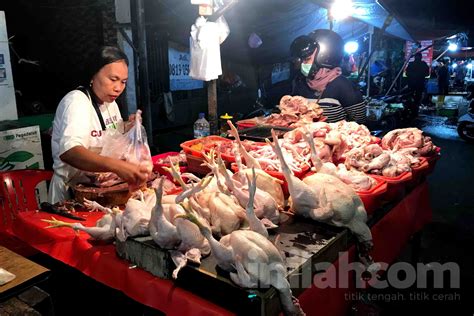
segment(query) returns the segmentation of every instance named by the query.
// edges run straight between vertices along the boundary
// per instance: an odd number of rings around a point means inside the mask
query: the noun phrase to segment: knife
[[[68,212],[58,208],[58,207],[50,203],[46,202],[42,202],[40,205],[40,211],[47,212],[53,214],[62,216],[68,218],[81,221],[85,221],[86,219],[82,217],[76,216]]]

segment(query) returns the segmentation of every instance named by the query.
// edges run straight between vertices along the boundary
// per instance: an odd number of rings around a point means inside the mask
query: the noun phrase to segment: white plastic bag
[[[217,79],[222,73],[220,50],[220,45],[226,39],[230,32],[228,25],[224,17],[220,16],[215,22],[209,22],[203,17],[198,17],[191,29],[190,46],[191,59],[190,64],[190,77],[195,79],[207,81]]]
[[[130,130],[123,134],[114,129],[109,129],[105,131],[103,142],[103,146],[100,155],[123,160],[139,165],[145,165],[150,175],[153,167],[151,159],[151,155],[147,140],[146,132],[141,122],[141,112],[139,109],[135,116],[135,121]],[[105,172],[97,173],[86,172],[85,174],[90,180],[90,182],[99,187],[109,187],[124,182],[117,175],[111,172]]]
[[[135,116],[135,123],[126,133],[122,134],[116,130],[111,129],[107,130],[103,141],[104,145],[101,151],[101,155],[123,160],[138,164],[141,162],[151,162],[151,157],[150,150],[148,145],[146,132],[141,122],[141,115],[142,111],[138,110]]]
[[[127,161],[140,165],[145,164],[149,165],[150,172],[151,172],[152,166],[151,155],[147,139],[146,131],[141,122],[141,115],[142,111],[138,110],[135,116],[135,123],[133,127],[125,134],[128,140],[126,149],[125,149],[123,158]]]

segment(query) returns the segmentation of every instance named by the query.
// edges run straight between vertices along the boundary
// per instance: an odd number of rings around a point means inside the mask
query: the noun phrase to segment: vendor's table
[[[45,229],[48,224],[40,220],[51,218],[50,214],[35,211],[21,213],[13,227],[14,234],[37,249],[77,269],[96,280],[112,288],[120,290],[133,299],[143,304],[160,310],[168,315],[228,315],[233,313],[188,291],[175,286],[172,281],[160,279],[141,269],[130,269],[128,262],[117,257],[114,246],[110,244],[105,244],[91,241],[86,233],[81,232],[76,234],[69,228]],[[373,252],[374,261],[390,263],[398,256],[410,237],[431,220],[431,208],[429,203],[428,184],[423,182],[387,211],[374,212],[374,216],[370,221],[375,246]],[[348,288],[329,288],[323,289],[313,286],[305,290],[299,297],[300,302],[307,315],[344,315],[353,302],[348,298],[347,294],[356,291],[352,283]],[[96,220],[103,214],[97,213],[83,213],[86,220],[85,225],[94,225]],[[355,250],[353,246],[348,249],[349,260],[354,260]],[[318,277],[325,277],[322,272]]]

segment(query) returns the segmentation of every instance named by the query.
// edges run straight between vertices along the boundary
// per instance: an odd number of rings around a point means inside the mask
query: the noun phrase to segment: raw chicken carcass
[[[186,213],[180,204],[162,204],[163,182],[163,177],[155,190],[156,198],[156,203],[151,213],[151,218],[149,224],[150,235],[157,245],[165,249],[177,250],[170,253],[173,261],[177,267],[173,272],[172,277],[176,278],[181,268],[187,264],[187,260],[191,260],[196,262],[200,262],[201,255],[208,255],[210,252],[210,247],[208,242],[200,233],[198,227],[194,224],[181,218],[175,218]],[[201,189],[206,186],[206,179],[204,179],[197,189],[193,188],[193,193]]]
[[[372,246],[372,236],[370,230],[366,224],[367,216],[364,206],[360,198],[353,189],[334,176],[324,174],[316,173],[307,177],[303,180],[299,179],[292,174],[285,161],[275,133],[273,131],[274,142],[270,143],[281,162],[283,173],[287,182],[291,200],[291,207],[295,213],[318,221],[322,221],[337,226],[343,226],[348,228],[355,234],[359,241],[363,243],[365,248],[370,249]]]
[[[434,152],[436,148],[432,142],[430,137],[426,136],[423,136],[423,132],[417,128],[406,128],[404,129],[398,129],[391,131],[384,136],[382,140],[382,147],[386,149],[396,150],[407,148],[418,148],[418,155],[427,156]]]
[[[345,183],[352,187],[356,191],[368,191],[378,183],[375,179],[368,175],[355,169],[347,170],[344,164],[339,164],[337,167],[336,176],[340,179]]]
[[[53,217],[49,220],[43,219],[42,221],[49,223],[51,225],[45,228],[52,228],[67,227],[71,228],[75,231],[83,231],[90,235],[95,240],[111,241],[114,239],[115,235],[116,226],[115,217],[122,212],[116,208],[112,209],[108,208],[99,209],[105,212],[104,216],[97,221],[95,226],[91,227],[85,226],[80,223],[73,223],[61,221]],[[85,199],[85,204],[91,202]]]
[[[232,176],[234,180],[242,180],[242,175],[246,177],[252,175],[253,169],[256,174],[257,182],[257,188],[271,195],[276,202],[279,209],[283,209],[285,204],[283,191],[281,185],[284,182],[271,176],[267,173],[260,169],[250,168],[245,168],[240,170]]]
[[[93,211],[101,211],[105,213],[105,215],[97,221],[95,226],[91,227],[85,226],[80,223],[73,223],[57,220],[53,216],[51,220],[43,220],[51,225],[45,228],[52,228],[67,227],[72,228],[75,232],[83,231],[90,235],[94,239],[98,240],[109,241],[113,240],[116,236],[117,228],[117,222],[119,222],[122,215],[122,211],[116,207],[112,208],[105,207],[94,201],[84,199],[84,206]]]
[[[267,238],[256,232],[249,230],[237,230],[223,237],[218,242],[213,236],[209,227],[198,219],[191,212],[183,217],[198,225],[201,232],[210,244],[212,253],[216,260],[219,267],[230,272],[230,276],[233,282],[242,287],[247,288],[267,287],[272,286],[276,288],[279,293],[283,309],[286,315],[305,315],[298,302],[292,295],[291,289],[286,277],[286,267],[278,249]]]
[[[265,218],[271,222],[265,221],[269,224],[275,224],[279,223],[279,216],[278,205],[275,199],[270,194],[255,187],[255,192],[252,194],[256,197],[253,203],[255,207],[255,213],[258,218]],[[250,182],[247,177],[247,183],[242,183],[232,179],[228,173],[223,161],[219,158],[218,162],[220,171],[224,178],[228,188],[237,199],[242,207],[246,206],[249,202],[249,197],[251,194]],[[253,172],[252,176],[256,179],[255,168],[252,168]]]
[[[240,139],[240,137],[238,131],[231,121],[229,119],[227,122],[230,128],[229,133],[232,137],[234,137],[239,147],[241,156],[242,156],[245,161],[246,165],[250,168],[262,169],[262,168],[259,162],[247,152]]]
[[[311,149],[311,160],[313,164],[313,170],[319,173],[334,176],[340,179],[345,183],[351,186],[354,190],[359,191],[369,190],[372,186],[376,184],[376,181],[372,178],[364,173],[356,170],[355,169],[347,170],[344,164],[340,164],[336,167],[333,163],[326,162],[324,163],[319,159],[313,139],[312,135],[308,131],[304,136]]]
[[[228,234],[240,228],[246,218],[244,209],[239,204],[235,197],[234,197],[227,192],[223,193],[224,189],[215,175],[210,181],[206,188],[200,192],[188,197],[189,202],[198,213],[210,224],[214,234],[219,236]],[[172,171],[173,176],[184,188],[185,192],[189,189],[182,179],[175,167]],[[209,157],[207,157],[209,161],[213,160]],[[184,192],[182,196],[187,196]],[[218,167],[211,166],[213,169]]]
[[[243,163],[238,149],[238,145],[234,143],[234,153],[238,171],[232,176],[233,180],[239,181],[241,184],[245,183],[246,179],[254,173],[256,174],[257,182],[257,188],[271,195],[276,202],[279,209],[283,209],[285,205],[284,194],[281,185],[283,181],[273,177],[264,171],[260,169],[251,168],[247,168]]]
[[[121,214],[121,216],[116,216],[116,222],[117,226],[116,231],[116,235],[117,239],[123,242],[130,236],[134,236],[149,235],[149,225],[153,203],[156,199],[152,190],[146,190],[145,193],[143,191],[139,191],[139,199],[130,198],[125,205],[125,209]]]

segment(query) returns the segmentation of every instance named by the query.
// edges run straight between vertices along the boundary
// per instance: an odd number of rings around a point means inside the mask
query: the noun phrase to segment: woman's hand
[[[117,160],[117,165],[115,169],[115,173],[123,180],[129,184],[130,191],[134,191],[140,187],[145,183],[149,176],[151,172],[151,168],[150,168],[149,164],[139,164],[139,165],[121,160]]]
[[[123,180],[128,183],[131,191],[136,189],[145,183],[152,171],[153,167],[151,161],[143,161],[138,164],[100,155],[89,150],[82,146],[77,146],[62,154],[60,157],[66,163],[80,170],[92,172],[112,172],[118,175]]]
[[[129,115],[128,121],[124,122],[125,131],[123,132],[128,132],[134,125],[135,127],[136,119],[136,114],[134,113]],[[140,123],[142,123],[142,118],[140,115]]]

